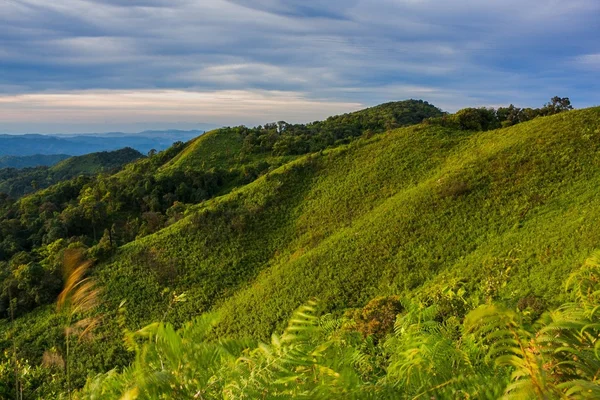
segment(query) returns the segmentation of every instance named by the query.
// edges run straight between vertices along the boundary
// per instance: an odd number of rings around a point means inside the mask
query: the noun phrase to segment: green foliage
[[[600,346],[600,318],[597,313],[599,302],[600,284],[597,278],[600,271],[597,255],[587,261],[582,269],[572,274],[568,281],[567,287],[572,293],[573,302],[564,304],[556,310],[546,314],[531,329],[524,324],[522,315],[496,306],[483,306],[469,314],[465,322],[466,329],[482,339],[482,343],[488,350],[488,357],[494,360],[497,365],[510,367],[513,371],[511,375],[512,382],[506,389],[506,398],[556,398],[591,399],[600,397],[600,381],[597,373],[600,369],[600,355],[597,350]]]
[[[55,300],[56,296],[60,290],[61,282],[59,272],[52,263],[53,254],[49,254],[45,259],[40,262],[32,259],[27,253],[21,252],[16,255],[9,263],[5,262],[0,262],[0,286],[1,290],[0,295],[0,312],[5,315],[9,315],[10,304],[12,301],[15,315],[21,315],[30,310],[38,306],[46,304]]]
[[[242,135],[244,139],[242,151],[249,154],[254,153],[271,152],[275,155],[298,155],[321,150],[336,145],[349,142],[354,139],[363,135],[369,137],[376,133],[387,131],[400,127],[417,124],[428,118],[439,117],[443,114],[439,109],[424,101],[412,100],[388,103],[353,113],[328,118],[327,120],[308,124],[289,124],[283,121],[268,124],[251,129],[242,126],[228,130]]]
[[[389,352],[383,332],[366,336],[345,329],[360,323],[335,319],[347,308],[361,308],[376,296],[399,296],[435,308],[435,315],[421,316],[420,341],[440,344],[440,351],[456,363],[461,353],[475,358],[473,370],[490,377],[489,388],[464,374],[451,384],[442,379],[453,366],[445,366],[423,348],[415,364],[440,376],[437,382],[446,397],[461,397],[462,390],[486,398],[502,394],[509,378],[508,366],[501,367],[497,381],[484,360],[488,350],[465,339],[457,345],[453,340],[463,336],[461,320],[473,307],[492,302],[503,308],[520,309],[517,320],[528,333],[541,313],[570,299],[560,290],[566,278],[599,243],[600,207],[595,187],[600,186],[600,165],[596,162],[600,143],[600,109],[596,108],[548,116],[495,131],[479,132],[425,124],[396,129],[380,135],[366,132],[345,144],[306,155],[274,155],[272,150],[244,154],[244,135],[234,130],[219,130],[130,164],[117,174],[79,178],[59,184],[16,202],[0,197],[0,255],[8,266],[36,263],[55,271],[61,249],[71,246],[87,248],[88,255],[98,259],[91,273],[103,288],[102,302],[95,312],[105,315],[104,324],[97,329],[98,340],[72,344],[77,358],[72,360],[73,386],[82,386],[87,375],[131,364],[133,357],[119,339],[124,328],[135,332],[152,321],[162,321],[178,333],[184,322],[214,310],[220,317],[206,340],[252,338],[268,343],[272,331],[281,333],[290,314],[307,299],[317,295],[329,316],[315,342],[321,344],[327,338],[348,341],[356,361],[350,375],[385,392],[429,396],[431,387],[418,374],[402,387],[395,383],[382,386],[390,357],[407,365],[403,369],[415,371],[406,360]],[[20,357],[38,366],[46,349],[62,347],[64,322],[50,316],[51,307],[20,308],[13,327]],[[0,349],[10,349],[12,327],[0,321]],[[131,306],[122,326],[117,323],[117,307],[125,298]],[[187,301],[174,303],[172,293],[187,293]],[[415,348],[408,339],[400,348],[407,355]],[[22,251],[29,255],[29,261],[16,263]],[[386,324],[390,316],[383,306]],[[372,322],[365,316],[364,327]]]
[[[311,301],[294,312],[282,336],[274,334],[269,344],[212,339],[210,333],[215,321],[214,315],[205,315],[175,331],[171,324],[155,323],[126,336],[136,354],[135,362],[120,374],[115,370],[89,379],[79,398],[115,398],[148,399],[171,398],[238,399],[321,398],[325,399],[402,398],[410,399],[433,398],[523,399],[528,398],[597,398],[600,393],[598,342],[600,335],[597,312],[599,304],[600,282],[589,277],[600,275],[600,265],[593,258],[568,281],[574,300],[543,317],[536,326],[528,328],[522,322],[522,314],[492,304],[480,307],[470,312],[463,322],[453,316],[440,321],[436,307],[409,306],[396,320],[394,334],[378,345],[343,328],[347,324],[328,317],[317,318],[318,303]],[[396,307],[396,299],[377,298],[365,309]],[[370,317],[364,312],[355,315],[360,321]],[[369,313],[373,322],[380,319],[380,313]]]
[[[573,110],[569,98],[562,98],[555,96],[544,107],[536,109],[526,108],[518,108],[511,104],[509,107],[501,107],[497,109],[489,108],[468,108],[462,109],[454,114],[431,118],[425,121],[433,125],[439,125],[467,131],[484,131],[507,127],[531,120],[538,117],[554,115],[566,111]]]
[[[59,399],[64,393],[64,383],[60,367],[48,364],[38,365],[32,365],[31,361],[18,359],[16,363],[7,354],[0,358],[0,398],[5,399],[43,399],[50,398]],[[19,380],[15,381],[15,373]]]
[[[50,186],[65,180],[71,179],[81,175],[92,175],[102,173],[111,173],[116,171],[126,164],[141,158],[142,154],[132,148],[126,148],[110,152],[92,153],[88,155],[57,159],[57,164],[50,167],[30,167],[22,169],[8,168],[0,169],[0,192],[5,193],[14,198],[18,198],[22,196]]]

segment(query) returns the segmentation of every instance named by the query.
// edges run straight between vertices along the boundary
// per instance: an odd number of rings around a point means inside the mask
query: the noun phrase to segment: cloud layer
[[[0,13],[0,132],[2,120],[17,129],[31,108],[36,111],[36,120],[56,123],[55,118],[88,120],[90,130],[100,116],[129,123],[160,121],[200,120],[225,124],[265,122],[259,118],[310,120],[322,117],[325,112],[350,111],[361,106],[407,98],[424,98],[449,111],[466,106],[517,103],[536,107],[554,95],[570,96],[577,107],[600,104],[598,74],[600,1],[594,0],[517,0],[454,0],[331,0],[327,2],[312,0],[95,0],[1,0]],[[131,108],[130,98],[152,98],[149,108]],[[186,95],[202,101],[196,115],[183,99]],[[64,105],[64,98],[79,99]],[[94,103],[98,97],[106,100],[105,104]],[[275,98],[275,104],[262,101]],[[172,102],[181,102],[181,110]],[[250,109],[247,98],[253,99]]]

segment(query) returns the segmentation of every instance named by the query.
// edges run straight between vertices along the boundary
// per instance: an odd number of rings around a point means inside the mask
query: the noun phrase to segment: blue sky
[[[410,98],[425,99],[449,112],[468,106],[497,106],[512,103],[522,106],[540,106],[554,95],[569,96],[576,107],[600,105],[600,0],[330,0],[326,1],[304,0],[0,0],[0,133],[133,131],[151,128],[202,128],[204,123],[219,125],[256,124],[277,120],[304,122],[385,102]]]

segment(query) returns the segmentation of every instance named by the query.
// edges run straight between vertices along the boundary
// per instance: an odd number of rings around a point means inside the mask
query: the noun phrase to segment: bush
[[[362,308],[355,310],[350,314],[355,323],[355,329],[365,337],[372,336],[379,340],[384,338],[388,334],[392,332],[397,315],[403,311],[403,307],[398,296],[391,296],[383,297],[374,298]]]

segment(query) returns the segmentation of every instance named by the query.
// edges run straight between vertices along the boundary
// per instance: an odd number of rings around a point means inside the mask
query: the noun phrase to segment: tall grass
[[[100,315],[88,316],[98,306],[100,299],[100,290],[97,286],[95,280],[89,276],[89,270],[92,265],[92,261],[83,259],[82,253],[75,250],[65,252],[64,267],[64,286],[57,300],[57,312],[65,317],[64,333],[65,337],[65,358],[66,388],[69,399],[71,399],[72,390],[71,381],[71,360],[73,356],[70,339],[74,336],[80,340],[87,337],[100,321]]]

